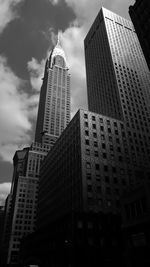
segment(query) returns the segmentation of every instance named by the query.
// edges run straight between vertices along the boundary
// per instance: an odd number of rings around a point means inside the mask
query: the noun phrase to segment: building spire
[[[57,38],[57,42],[56,46],[61,46],[61,34],[62,34],[60,30],[58,32]]]
[[[67,64],[68,66],[66,58],[65,53],[62,47],[62,41],[61,43],[62,37],[62,31],[59,30],[57,36],[57,40],[56,44],[52,50],[50,54],[49,61],[48,60],[48,65],[51,69],[52,67],[54,62],[54,58],[59,55],[60,56],[64,59],[64,68],[67,68],[68,70]]]

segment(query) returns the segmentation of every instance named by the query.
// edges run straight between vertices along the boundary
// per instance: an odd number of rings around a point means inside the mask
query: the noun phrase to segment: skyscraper
[[[49,57],[46,62],[45,67],[45,71],[40,96],[39,107],[37,121],[35,137],[35,142],[43,143],[47,143],[53,145],[56,140],[67,125],[70,120],[70,75],[68,72],[68,68],[66,59],[65,54],[61,46],[59,36],[56,46],[52,50]]]
[[[5,204],[5,208],[4,223],[3,227],[2,242],[2,251],[1,256],[2,266],[5,265],[6,261],[7,261],[8,251],[10,235],[10,231],[11,221],[10,219],[11,215],[11,206],[12,196],[13,195],[9,194],[6,199]]]
[[[136,0],[134,5],[129,7],[129,13],[135,28],[137,34],[146,60],[150,71],[150,31],[150,4],[149,0]]]
[[[124,123],[125,129],[125,133],[130,144],[130,151],[126,150],[131,156],[134,165],[139,169],[134,176],[142,179],[150,177],[149,163],[150,157],[150,75],[143,53],[134,28],[131,22],[119,16],[102,7],[85,39],[85,54],[87,78],[87,86],[89,110],[118,119],[119,117]]]
[[[38,114],[35,137],[35,142],[32,143],[31,146],[17,151],[14,156],[14,169],[11,190],[11,195],[12,199],[11,203],[9,227],[9,241],[6,245],[8,249],[7,262],[9,264],[18,264],[19,258],[20,241],[22,237],[27,235],[35,230],[36,224],[37,203],[39,183],[39,177],[41,164],[48,152],[50,150],[61,133],[70,121],[70,74],[68,74],[68,69],[65,54],[60,44],[60,39],[58,38],[57,44],[52,50],[49,57],[46,62],[43,83],[41,89]]]

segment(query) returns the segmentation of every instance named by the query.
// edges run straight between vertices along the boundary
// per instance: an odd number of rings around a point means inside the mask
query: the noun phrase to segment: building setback
[[[150,31],[149,32],[150,26],[150,4],[149,0],[136,0],[134,5],[129,7],[129,12],[130,16],[135,28],[137,34],[146,60],[150,71]]]

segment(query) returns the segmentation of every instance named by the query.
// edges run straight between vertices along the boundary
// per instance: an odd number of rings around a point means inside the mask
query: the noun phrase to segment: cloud
[[[0,185],[0,206],[3,206],[5,202],[5,200],[8,194],[10,193],[11,183],[3,183],[1,184]]]
[[[59,0],[50,0],[48,1],[52,3],[50,4],[56,5],[61,1]]]
[[[125,0],[127,1],[121,0],[110,0],[112,1],[106,0],[100,0],[102,1],[97,0],[93,1],[89,0],[82,0],[78,1],[74,0],[65,0],[66,4],[70,7],[71,7],[77,17],[77,19],[84,22],[86,19],[86,21],[90,21],[94,19],[102,6],[111,10],[112,11],[117,13],[118,15],[128,17],[129,19],[128,10],[129,6],[134,4],[135,2],[135,0]],[[60,2],[65,1],[63,0],[49,0],[54,6]]]
[[[45,61],[46,59],[41,60],[41,62],[39,62],[34,58],[32,58],[31,61],[30,60],[27,64],[27,66],[30,76],[30,82],[33,89],[37,91],[40,91],[41,86],[42,82],[43,73],[44,71]]]
[[[72,117],[78,108],[87,108],[86,83],[85,67],[84,58],[84,52],[83,45],[84,33],[84,29],[81,27],[72,26],[66,30],[62,35],[61,39],[62,45],[66,55],[67,55],[67,61],[69,66],[69,70],[71,74],[71,109]]]
[[[18,16],[16,8],[18,4],[24,1],[25,0],[0,0],[0,33],[2,33],[2,32],[9,22],[11,21]]]
[[[33,116],[33,110],[37,104],[37,100],[34,95],[30,98],[23,90],[26,85],[24,80],[23,81],[16,76],[8,66],[6,58],[0,56],[0,115],[0,123],[1,127],[0,136],[0,158],[5,161],[9,161],[11,162],[16,149],[19,147],[17,146],[30,143],[30,137],[29,132],[31,131],[32,127],[30,120]]]
[[[30,99],[30,104],[33,105],[32,111],[32,115],[33,119],[36,118],[38,110],[39,96],[40,91],[42,83],[42,78],[44,74],[44,68],[46,59],[41,60],[41,62],[38,62],[38,60],[34,58],[33,58],[28,62],[27,63],[27,68],[29,73],[30,79],[30,83],[32,88],[34,92],[33,96]]]

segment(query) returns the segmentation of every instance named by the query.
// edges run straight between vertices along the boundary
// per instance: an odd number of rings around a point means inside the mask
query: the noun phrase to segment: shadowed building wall
[[[129,12],[130,16],[135,28],[137,34],[146,60],[150,71],[150,1],[148,0],[136,0],[134,5],[129,7]]]

